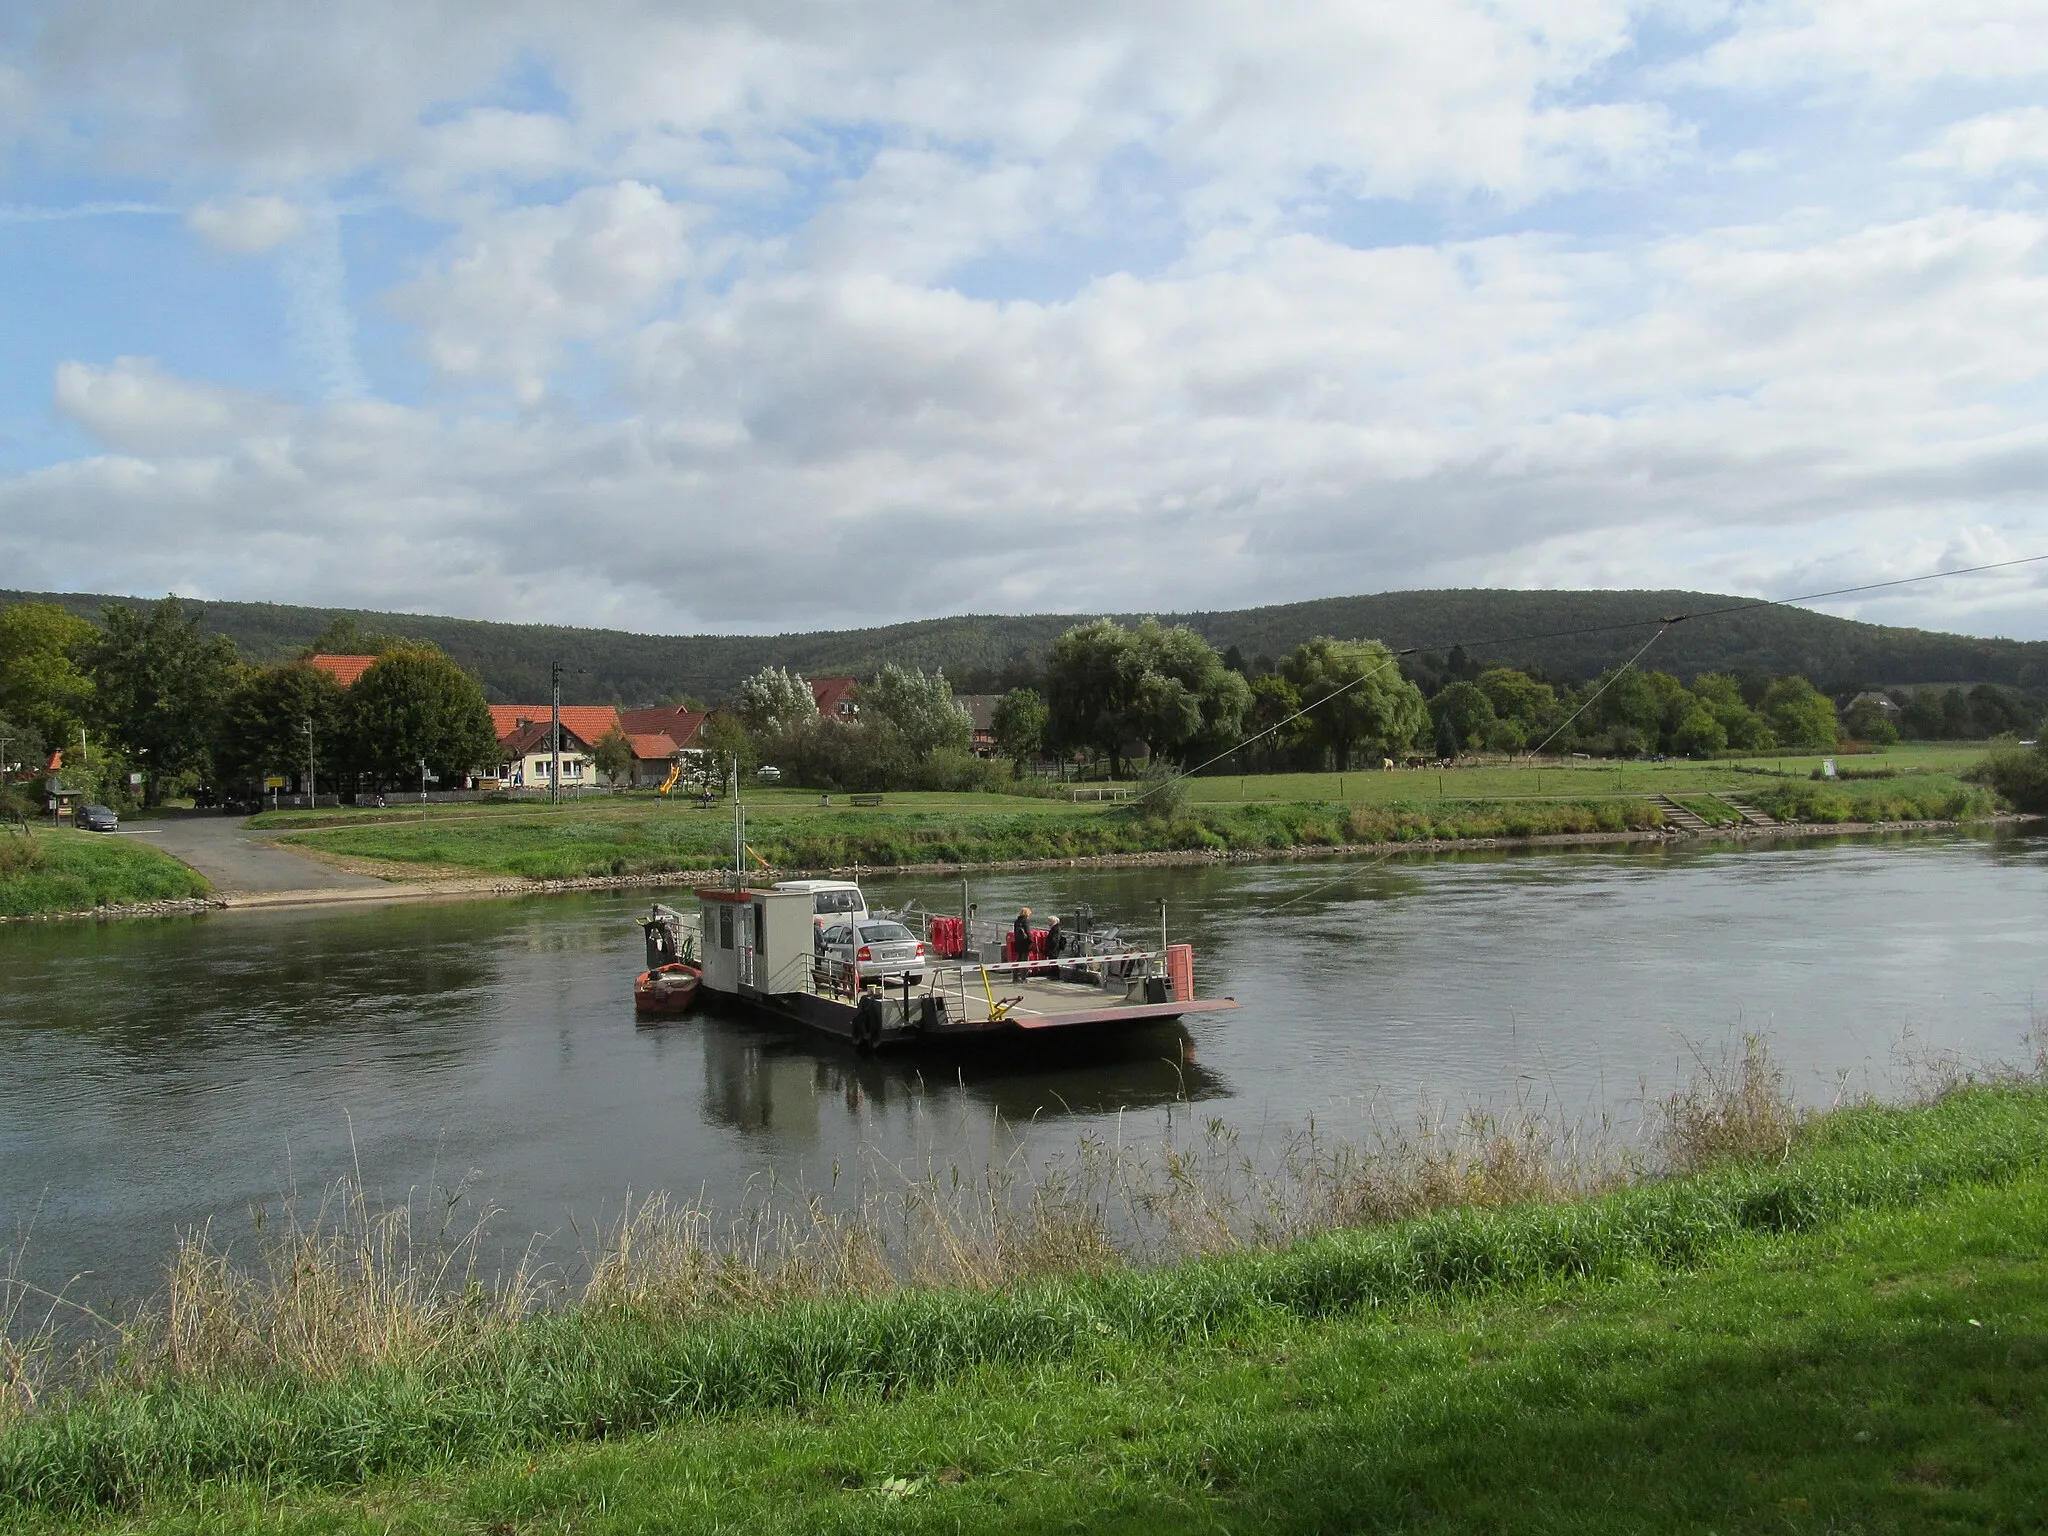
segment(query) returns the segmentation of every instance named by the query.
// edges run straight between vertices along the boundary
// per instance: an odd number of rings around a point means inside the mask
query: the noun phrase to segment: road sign
[[[269,789],[282,789],[286,782],[284,776],[267,776],[264,781],[264,788]]]

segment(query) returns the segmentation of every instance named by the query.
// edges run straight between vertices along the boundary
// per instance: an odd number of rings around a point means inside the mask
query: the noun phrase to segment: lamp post
[[[317,808],[317,787],[315,774],[314,733],[311,720],[308,716],[302,722],[302,728],[307,741],[308,765],[307,788],[309,809]]]

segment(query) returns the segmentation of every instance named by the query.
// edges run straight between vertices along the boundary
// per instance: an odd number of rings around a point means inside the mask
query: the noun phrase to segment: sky
[[[14,0],[0,12],[0,587],[310,603],[667,632],[808,630],[965,612],[1191,611],[1416,587],[1678,587],[1778,597],[2048,552],[2048,7],[2035,0],[1459,0],[1291,4],[604,0]],[[1826,605],[1874,621],[2048,639],[2048,563]]]

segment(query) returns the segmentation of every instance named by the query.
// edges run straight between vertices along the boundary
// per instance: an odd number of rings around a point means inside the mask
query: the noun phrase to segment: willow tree
[[[1322,636],[1300,645],[1282,665],[1287,679],[1300,693],[1312,741],[1329,750],[1339,771],[1348,767],[1353,749],[1367,747],[1386,757],[1400,753],[1429,736],[1432,721],[1420,690],[1402,676],[1393,653],[1381,641],[1340,640]]]

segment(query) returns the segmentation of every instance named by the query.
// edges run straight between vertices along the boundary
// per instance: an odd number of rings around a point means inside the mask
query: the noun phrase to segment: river
[[[1630,1118],[1644,1098],[1688,1076],[1690,1041],[1714,1054],[1745,1029],[1763,1033],[1803,1099],[1899,1089],[1903,1055],[2017,1060],[2048,1003],[2048,838],[1930,835],[1905,837],[1010,874],[972,880],[983,913],[1070,911],[1079,902],[1149,933],[1164,896],[1173,939],[1194,944],[1201,991],[1238,997],[1244,1009],[1141,1032],[1079,1061],[1048,1053],[920,1063],[860,1059],[839,1044],[721,1017],[636,1026],[629,997],[646,897],[610,894],[0,927],[0,1239],[26,1275],[84,1298],[130,1298],[154,1288],[176,1229],[207,1220],[231,1237],[292,1190],[315,1194],[352,1171],[383,1197],[496,1205],[499,1236],[540,1233],[569,1246],[633,1192],[666,1189],[730,1206],[766,1173],[823,1183],[832,1164],[925,1152],[972,1162],[998,1116],[1049,1144],[1092,1128],[1142,1138],[1178,1112],[1259,1128],[1408,1112],[1424,1097],[1454,1106],[1533,1099],[1568,1117]],[[873,898],[956,908],[958,880],[872,880]]]

